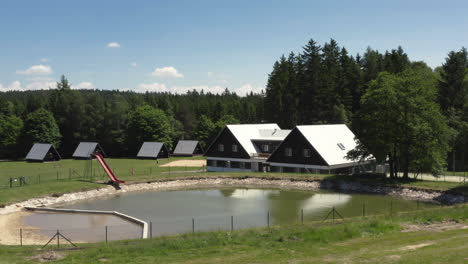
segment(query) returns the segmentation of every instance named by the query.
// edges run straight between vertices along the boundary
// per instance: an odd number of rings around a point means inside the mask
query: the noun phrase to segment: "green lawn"
[[[97,161],[69,160],[63,160],[58,162],[42,163],[14,162],[0,162],[0,206],[2,205],[53,194],[60,194],[103,187],[102,185],[85,181],[107,182],[108,180]],[[191,171],[205,169],[198,167],[161,167],[159,166],[172,161],[184,159],[203,159],[203,157],[196,157],[192,158],[173,158],[161,160],[157,163],[153,160],[123,159],[107,159],[108,163],[119,179],[123,179],[129,183],[169,179],[183,179],[197,177],[233,177],[237,178],[250,177],[272,178],[276,179],[309,180],[313,179],[339,181],[357,181],[369,184],[385,184],[395,186],[401,186],[430,189],[442,191],[453,191],[468,195],[468,184],[452,182],[443,182],[412,180],[407,181],[399,179],[380,179],[353,177],[345,175],[279,173],[229,172],[195,173]],[[19,181],[13,182],[14,188],[9,188],[9,179],[25,176],[28,184],[19,188]]]
[[[389,216],[381,216],[363,219],[357,218],[339,225],[308,223],[300,225],[277,226],[270,229],[265,228],[244,230],[232,232],[213,232],[164,237],[147,240],[137,240],[81,245],[84,249],[69,251],[60,251],[66,258],[56,263],[212,263],[355,263],[466,263],[468,256],[466,240],[468,236],[468,229],[439,232],[422,231],[405,233],[400,232],[402,223],[420,223],[443,222],[449,220],[463,223],[468,220],[468,208],[460,207],[435,209]],[[383,184],[442,190],[450,190],[467,193],[468,186],[459,183],[385,179],[359,178],[341,175],[319,175],[284,173],[200,173],[189,172],[201,168],[164,168],[158,166],[185,157],[160,161],[158,165],[153,160],[107,159],[110,165],[115,171],[118,177],[130,182],[142,182],[154,180],[179,179],[198,177],[249,177],[282,178],[297,180],[313,179],[339,181],[357,181],[369,184]],[[21,187],[0,189],[0,205],[24,200],[35,197],[98,188],[103,185],[81,181],[76,174],[83,176],[85,168],[91,166],[89,161],[64,160],[54,163],[0,162],[0,181],[7,181],[11,177],[26,176],[31,184]],[[35,263],[27,258],[42,253],[36,247],[0,246],[0,263]],[[97,163],[93,161],[95,171],[93,181],[107,181]],[[415,249],[402,249],[414,245],[422,246]],[[41,183],[32,180],[40,175]],[[75,170],[70,179],[70,168]]]
[[[144,240],[136,240],[80,245],[81,249],[58,251],[65,258],[54,263],[218,263],[382,263],[466,263],[468,256],[468,229],[461,229],[435,232],[431,231],[401,232],[404,223],[431,223],[452,221],[465,224],[468,219],[468,208],[457,207],[407,213],[401,215],[366,218],[338,224],[322,224],[318,225],[311,223],[236,231],[232,232],[212,232],[163,237]],[[35,247],[0,246],[0,263],[33,263],[27,258],[43,253]]]

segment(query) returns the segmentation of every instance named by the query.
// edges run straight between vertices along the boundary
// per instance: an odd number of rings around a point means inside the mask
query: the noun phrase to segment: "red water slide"
[[[116,178],[116,177],[106,162],[102,154],[98,153],[97,153],[92,154],[96,157],[100,164],[102,166],[106,173],[113,182],[118,183],[125,183],[125,181],[120,180]]]

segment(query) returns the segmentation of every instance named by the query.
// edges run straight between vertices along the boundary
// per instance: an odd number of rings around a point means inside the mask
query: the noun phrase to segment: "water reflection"
[[[362,207],[365,203],[367,214],[387,212],[391,203],[394,210],[408,210],[416,208],[416,202],[386,196],[324,192],[298,191],[270,189],[226,188],[214,189],[132,193],[122,194],[118,197],[88,201],[66,206],[68,208],[95,210],[112,210],[121,212],[144,220],[153,222],[154,235],[180,233],[192,231],[192,218],[195,218],[196,230],[230,229],[230,218],[234,215],[236,229],[250,227],[267,226],[267,213],[270,213],[270,224],[284,224],[300,221],[300,213],[303,208],[305,220],[321,220],[334,206],[344,217],[357,216],[362,213]],[[92,219],[98,223],[105,220],[99,219]]]

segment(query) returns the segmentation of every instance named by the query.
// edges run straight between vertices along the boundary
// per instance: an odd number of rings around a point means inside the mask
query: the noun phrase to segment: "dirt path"
[[[408,232],[425,231],[438,232],[442,232],[450,230],[463,229],[467,229],[468,225],[464,223],[459,223],[451,221],[450,222],[446,222],[431,224],[407,224],[403,226],[405,228],[401,231],[404,232]]]
[[[201,167],[206,166],[206,160],[178,160],[159,166],[162,167]]]

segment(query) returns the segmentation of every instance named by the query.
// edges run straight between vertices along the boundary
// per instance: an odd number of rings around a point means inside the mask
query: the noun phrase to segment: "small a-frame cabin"
[[[189,157],[199,155],[203,155],[204,153],[203,149],[199,143],[199,141],[191,140],[179,140],[173,153],[172,156],[176,156]]]
[[[78,146],[72,156],[73,159],[90,159],[94,158],[90,155],[96,152],[100,153],[104,156],[106,156],[105,152],[99,144],[100,143],[94,142],[80,142]]]
[[[61,160],[61,156],[52,144],[44,143],[35,143],[30,150],[27,155],[25,159],[26,161],[31,162],[42,162],[57,161]]]
[[[142,159],[160,159],[169,158],[169,151],[166,145],[162,142],[144,142],[139,151],[137,155],[137,158]]]

